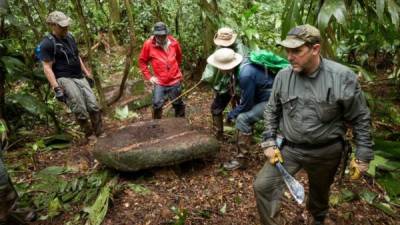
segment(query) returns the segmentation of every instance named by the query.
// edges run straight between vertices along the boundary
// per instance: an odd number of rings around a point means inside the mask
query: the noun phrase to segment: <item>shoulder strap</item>
[[[56,49],[56,41],[54,37],[50,32],[46,37],[53,43],[53,57],[55,61]]]

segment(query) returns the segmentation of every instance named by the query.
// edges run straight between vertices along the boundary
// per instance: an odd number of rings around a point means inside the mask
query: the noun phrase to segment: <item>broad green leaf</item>
[[[34,115],[40,116],[41,115],[45,115],[51,110],[47,107],[48,106],[41,101],[40,101],[35,97],[29,94],[22,94],[20,93],[9,96],[9,99],[15,103],[18,104],[24,108],[25,110]]]
[[[40,171],[37,175],[37,176],[44,177],[50,176],[54,176],[69,172],[69,169],[65,167],[55,166],[50,166]]]
[[[391,216],[396,217],[397,213],[396,210],[393,209],[389,204],[380,202],[381,203],[377,203],[373,204],[373,206],[381,210],[387,214]]]
[[[146,195],[152,192],[147,188],[139,184],[135,184],[131,183],[127,185],[129,186],[128,187],[133,191],[136,193],[143,195]]]
[[[88,209],[88,214],[89,212],[87,223],[90,225],[100,225],[103,221],[105,217],[108,210],[109,199],[110,197],[111,191],[116,184],[117,183],[117,179],[115,178],[110,181],[102,188],[93,205]]]
[[[378,17],[380,21],[384,21],[383,20],[385,5],[385,0],[376,0],[376,12]]]
[[[369,167],[368,171],[367,171],[371,176],[375,177],[376,173],[376,168],[377,166],[386,164],[388,161],[387,159],[378,155],[375,155],[374,160],[371,161]]]
[[[356,196],[353,192],[347,189],[342,189],[340,193],[341,194],[340,198],[341,202],[345,202],[352,201]]]
[[[400,197],[400,173],[398,172],[387,172],[377,177],[377,181],[385,190],[389,196],[391,198],[395,198]]]
[[[225,202],[224,205],[219,209],[221,210],[219,210],[221,214],[225,214],[226,212],[227,205]]]
[[[6,71],[6,75],[13,76],[8,78],[14,78],[26,72],[27,69],[24,63],[18,59],[14,57],[10,56],[3,56],[0,58],[0,62],[3,64]]]
[[[397,29],[399,26],[399,18],[400,8],[398,4],[393,0],[388,0],[388,10],[391,16],[392,23],[394,24]]]
[[[59,199],[57,197],[53,199],[53,200],[49,202],[48,211],[48,216],[51,218],[56,216],[59,215],[62,209],[62,205]]]
[[[115,118],[117,118],[119,120],[123,120],[128,119],[133,117],[138,118],[138,114],[130,111],[127,105],[122,108],[116,108],[115,113]]]
[[[373,192],[369,191],[366,189],[364,189],[360,194],[360,198],[367,202],[367,203],[372,204],[373,204],[374,201],[377,196],[377,194]]]
[[[321,31],[325,30],[329,23],[332,17],[335,17],[338,23],[344,25],[345,25],[346,20],[345,19],[346,11],[345,2],[342,0],[326,0],[323,5],[318,15],[318,27],[319,27]]]

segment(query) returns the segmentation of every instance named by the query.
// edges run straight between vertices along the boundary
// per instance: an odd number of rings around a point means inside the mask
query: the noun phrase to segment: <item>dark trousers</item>
[[[172,86],[161,86],[156,84],[154,87],[153,94],[153,101],[152,99],[154,109],[161,109],[164,104],[166,99],[172,100],[176,98],[180,95],[181,95],[182,88],[180,83],[177,84]],[[175,109],[178,108],[184,108],[185,106],[183,101],[182,98],[180,98],[173,103],[172,104]]]
[[[228,92],[229,93],[218,94],[220,93],[215,93],[215,96],[211,106],[211,111],[212,115],[220,115],[225,109],[231,100],[233,100],[233,102],[238,102],[239,98],[238,96],[231,97],[233,96]]]
[[[331,184],[333,183],[334,177],[340,162],[343,149],[343,142],[338,142],[327,147],[316,149],[306,149],[294,148],[284,145],[281,151],[284,161],[283,165],[290,174],[294,175],[302,168],[307,172],[309,181],[309,196],[307,202],[307,207],[314,218],[324,218],[328,210],[329,194]],[[261,221],[263,225],[278,224],[276,217],[279,211],[280,206],[280,202],[285,185],[281,175],[274,166],[267,161],[264,166],[259,172],[254,183],[254,188],[258,210],[260,215]]]

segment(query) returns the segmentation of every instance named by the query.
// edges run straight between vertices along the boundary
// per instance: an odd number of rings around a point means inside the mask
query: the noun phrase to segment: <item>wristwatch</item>
[[[277,147],[276,142],[273,140],[268,140],[266,141],[265,141],[260,144],[262,148]]]

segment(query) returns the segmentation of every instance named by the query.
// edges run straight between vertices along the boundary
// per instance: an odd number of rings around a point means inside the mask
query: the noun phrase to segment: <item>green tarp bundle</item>
[[[285,59],[269,51],[263,50],[255,50],[257,51],[252,51],[250,54],[250,61],[253,63],[257,64],[262,65],[270,70],[275,73],[284,68],[285,68],[290,65],[288,61]]]

